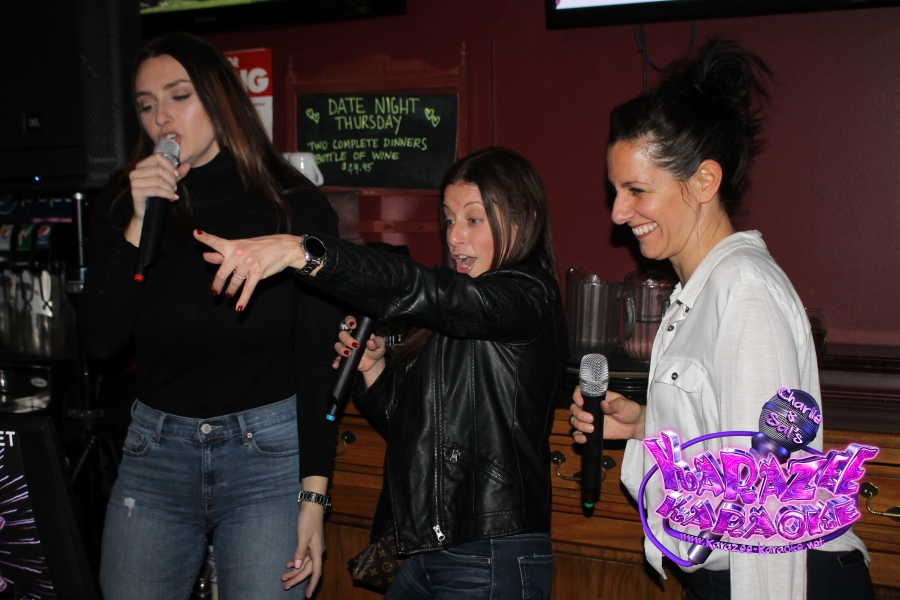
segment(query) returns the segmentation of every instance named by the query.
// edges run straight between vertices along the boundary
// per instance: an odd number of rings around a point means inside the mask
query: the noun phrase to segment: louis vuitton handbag
[[[387,590],[393,579],[397,574],[403,562],[398,553],[395,536],[392,530],[381,537],[374,543],[365,549],[358,555],[348,561],[349,569],[353,580],[383,592]]]

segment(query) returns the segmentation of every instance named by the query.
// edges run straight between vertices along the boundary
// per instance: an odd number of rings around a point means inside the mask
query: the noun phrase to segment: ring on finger
[[[341,322],[339,326],[339,330],[342,331],[350,331],[351,329],[345,322]]]
[[[246,280],[247,278],[247,276],[238,275],[235,270],[232,272],[232,276],[238,279],[242,280]]]

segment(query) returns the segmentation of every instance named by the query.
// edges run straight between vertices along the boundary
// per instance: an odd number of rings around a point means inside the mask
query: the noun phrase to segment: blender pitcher
[[[634,330],[634,299],[622,283],[603,280],[584,267],[574,266],[566,270],[567,292],[566,315],[569,340],[569,361],[579,365],[583,356],[590,353],[599,353],[609,358],[621,342],[632,337]],[[623,303],[625,308],[624,329],[623,334]]]
[[[625,276],[625,284],[631,291],[635,300],[635,312],[634,335],[623,343],[623,347],[627,355],[634,360],[641,361],[650,361],[654,340],[663,317],[669,305],[669,299],[674,289],[674,281],[665,274],[653,271],[632,271]]]

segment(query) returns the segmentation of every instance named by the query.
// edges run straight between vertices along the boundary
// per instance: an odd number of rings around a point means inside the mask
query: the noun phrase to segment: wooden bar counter
[[[604,452],[616,462],[603,484],[601,501],[592,517],[586,518],[581,509],[579,485],[565,478],[580,470],[580,460],[570,436],[568,397],[561,397],[550,439],[551,452],[560,452],[566,461],[553,466],[553,516],[551,534],[554,547],[554,583],[551,597],[555,600],[590,600],[623,598],[681,600],[682,586],[672,572],[678,568],[669,564],[667,579],[663,580],[645,563],[643,551],[643,534],[636,505],[619,481],[624,444],[620,444]],[[858,357],[845,360],[826,355],[819,360],[822,373],[826,450],[858,441],[881,448],[879,455],[865,466],[866,474],[862,481],[876,486],[879,492],[870,501],[872,511],[885,512],[900,505],[900,431],[893,430],[893,423],[900,420],[900,353],[878,362],[878,370],[867,369],[874,361]],[[369,545],[368,530],[382,483],[382,463],[386,444],[350,404],[340,423],[336,468],[332,486],[333,510],[326,525],[327,545],[325,571],[315,597],[319,600],[378,599],[380,594],[354,585],[347,568],[347,561]],[[866,544],[873,559],[870,568],[878,599],[900,599],[900,522],[867,511],[865,497],[859,496],[859,508],[862,516],[853,529]],[[874,391],[866,387],[867,373],[870,377]],[[356,438],[347,447],[341,438]],[[855,429],[841,429],[843,423],[851,423]],[[826,385],[830,381],[839,381],[842,385]]]

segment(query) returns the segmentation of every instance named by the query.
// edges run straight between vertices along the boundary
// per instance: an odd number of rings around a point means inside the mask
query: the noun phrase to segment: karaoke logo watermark
[[[657,470],[666,495],[658,506],[649,508],[661,517],[665,534],[692,543],[687,561],[673,555],[653,535],[642,512],[642,521],[646,534],[661,551],[682,566],[702,564],[713,550],[765,554],[792,552],[814,548],[845,533],[860,516],[856,503],[857,481],[864,476],[863,464],[876,456],[880,449],[853,443],[841,451],[831,450],[824,454],[807,446],[817,435],[822,418],[816,401],[805,391],[782,388],[764,405],[759,422],[759,431],[731,431],[702,436],[682,444],[674,432],[663,432],[642,442],[657,464],[646,475],[640,487],[639,505],[643,506],[644,489]],[[682,450],[708,439],[743,436],[752,437],[750,449],[724,448],[715,456],[709,450],[694,457],[693,468],[680,458]],[[789,458],[797,450],[808,452],[810,456]],[[720,541],[726,535],[730,541]]]

